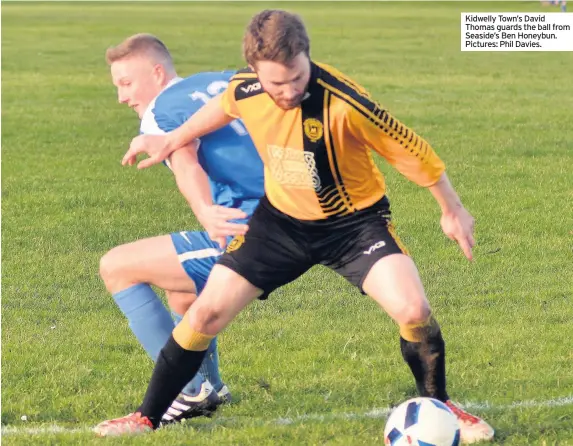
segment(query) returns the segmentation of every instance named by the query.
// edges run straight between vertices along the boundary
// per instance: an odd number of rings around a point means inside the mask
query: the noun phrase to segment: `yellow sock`
[[[422,322],[414,324],[408,324],[400,325],[400,336],[407,341],[412,342],[421,342],[426,339],[427,339],[430,334],[440,329],[437,322],[431,313],[426,320]]]
[[[181,321],[174,329],[172,333],[174,339],[183,349],[191,351],[206,351],[212,339],[215,338],[215,335],[209,335],[198,332],[192,329],[189,322],[188,313],[185,314]]]

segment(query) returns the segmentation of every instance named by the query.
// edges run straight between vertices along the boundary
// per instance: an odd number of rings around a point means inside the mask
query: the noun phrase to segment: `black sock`
[[[142,404],[138,410],[143,416],[147,416],[156,428],[158,427],[162,417],[178,394],[184,387],[195,375],[199,368],[207,351],[194,351],[186,350],[179,345],[171,335],[165,345],[160,352],[150,381]]]
[[[449,399],[446,390],[445,359],[445,343],[442,337],[439,327],[429,332],[427,338],[421,342],[409,342],[400,336],[400,344],[402,355],[410,368],[415,378],[417,389],[420,396],[434,398],[444,402]]]

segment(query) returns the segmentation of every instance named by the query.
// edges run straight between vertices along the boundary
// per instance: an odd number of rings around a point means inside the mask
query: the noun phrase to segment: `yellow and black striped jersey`
[[[264,91],[254,72],[247,70],[240,71],[232,79],[222,98],[224,110],[230,116],[242,119],[253,140],[265,166],[265,192],[272,205],[289,216],[303,220],[319,220],[332,216],[347,215],[370,206],[380,200],[385,194],[384,178],[373,162],[371,149],[375,150],[410,180],[425,187],[435,184],[445,169],[443,163],[427,142],[384,110],[362,87],[330,66],[311,62],[311,75],[307,92],[300,106],[289,110],[282,110]]]

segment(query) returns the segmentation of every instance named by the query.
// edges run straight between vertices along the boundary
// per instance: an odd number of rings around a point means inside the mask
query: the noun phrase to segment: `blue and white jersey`
[[[263,164],[253,143],[244,126],[240,120],[235,120],[230,124],[201,138],[198,154],[199,162],[210,179],[213,202],[222,206],[240,208],[250,216],[253,212],[264,192]],[[140,132],[144,134],[163,134],[180,126],[214,96],[226,89],[229,80],[234,73],[233,71],[199,73],[186,78],[175,78],[169,84],[149,105],[142,118]]]

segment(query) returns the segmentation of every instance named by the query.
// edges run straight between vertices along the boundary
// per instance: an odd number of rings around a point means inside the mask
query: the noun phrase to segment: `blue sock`
[[[201,365],[199,371],[213,386],[216,392],[220,391],[224,384],[221,379],[219,371],[219,367],[217,345],[217,338],[215,337],[211,342]],[[182,316],[172,311],[172,315],[177,325],[182,318]]]
[[[112,295],[114,300],[129,322],[129,326],[139,342],[155,363],[159,353],[169,338],[175,326],[170,314],[158,296],[148,284],[137,284]],[[204,379],[199,372],[195,377],[184,389],[186,393],[195,396],[199,393]]]
[[[150,286],[146,284],[137,284],[121,291],[113,295],[114,300],[129,322],[129,326],[140,343],[155,363],[161,349],[165,344],[174,328],[174,324],[169,313],[159,298]]]
[[[206,380],[200,369],[193,379],[183,388],[182,392],[192,396],[196,396],[200,393],[202,383]],[[173,311],[172,310],[171,314],[173,318],[175,325],[179,324],[183,317],[183,316]]]
[[[207,351],[207,353],[199,369],[202,374],[207,377],[213,386],[215,391],[219,392],[224,385],[221,379],[219,371],[219,366],[217,344],[217,338],[214,338],[211,342]]]

